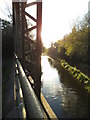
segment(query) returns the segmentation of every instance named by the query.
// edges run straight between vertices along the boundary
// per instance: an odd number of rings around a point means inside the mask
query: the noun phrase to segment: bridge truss
[[[19,2],[12,2],[13,14],[13,22],[14,38],[14,50],[25,71],[27,76],[31,76],[34,80],[34,88],[37,96],[40,97],[41,80],[41,44],[42,46],[41,37],[42,20],[42,3],[41,1],[37,2],[37,1],[29,3],[26,2],[28,1],[22,2],[19,0],[17,1]],[[26,11],[26,9],[32,7],[32,6],[36,6],[36,18],[32,16],[29,12]],[[34,30],[36,30],[36,39],[34,39],[32,32]],[[34,25],[30,22],[28,20],[35,22],[35,25]],[[28,0],[31,1],[33,0]]]

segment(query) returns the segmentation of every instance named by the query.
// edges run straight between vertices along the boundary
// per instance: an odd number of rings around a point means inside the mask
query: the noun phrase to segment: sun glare
[[[88,13],[88,3],[90,0],[42,0],[42,36],[41,34],[42,38],[42,41],[45,47],[49,48],[52,42],[57,42],[55,41],[63,39],[64,35],[65,35],[71,32],[71,31],[73,20],[75,20],[79,17],[80,18],[82,18],[83,15],[87,13]],[[36,8],[34,7],[30,7],[28,11],[28,8],[26,11],[36,18],[35,14],[36,12]],[[3,15],[3,14],[2,10],[0,12],[1,18],[5,19],[7,18],[6,15]],[[0,4],[1,10],[2,8],[5,9],[5,4],[4,6],[5,2],[4,4]],[[0,0],[0,2],[4,3],[3,2],[3,0]],[[4,0],[7,1],[9,0]],[[8,13],[4,13],[6,14]],[[29,3],[29,0],[28,1]]]
[[[88,12],[88,1],[90,0],[83,0],[83,3],[82,0],[52,0],[54,1],[50,0],[43,0],[42,15],[42,39],[44,46],[48,48],[49,46],[50,48],[51,43],[61,39],[65,36],[63,35],[65,35],[71,32],[71,26],[73,22],[73,20],[78,19],[76,18],[81,17]]]

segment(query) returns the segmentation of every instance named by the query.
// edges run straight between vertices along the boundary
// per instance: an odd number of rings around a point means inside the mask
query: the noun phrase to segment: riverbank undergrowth
[[[64,67],[68,72],[69,70],[70,75],[71,73],[73,77],[80,81],[80,83],[82,83],[89,94],[90,92],[90,78],[83,73],[75,67],[70,66],[65,60],[60,60],[59,58],[59,61],[62,67]]]

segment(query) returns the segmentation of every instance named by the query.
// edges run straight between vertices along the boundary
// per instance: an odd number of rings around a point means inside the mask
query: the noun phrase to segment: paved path
[[[5,99],[5,103],[3,107],[4,107],[4,111],[2,112],[4,112],[4,116],[2,117],[7,118],[18,118],[18,110],[17,105],[15,99],[15,92],[14,88],[15,90],[14,86],[15,78],[14,65],[14,58],[11,63],[10,71],[9,78],[6,84],[6,92]]]

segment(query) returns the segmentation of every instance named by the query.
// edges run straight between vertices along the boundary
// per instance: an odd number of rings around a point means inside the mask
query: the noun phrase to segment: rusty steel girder
[[[41,48],[42,50],[41,37],[42,21],[42,1],[37,2],[37,1],[29,3],[25,2],[20,2],[22,1],[18,0],[18,2],[12,2],[13,10],[13,20],[14,42],[15,53],[17,54],[18,58],[21,63],[23,67],[25,72],[29,74],[28,75],[32,76],[33,80],[34,78],[35,87],[34,85],[35,91],[38,97],[40,97],[40,87],[37,87],[41,85]],[[28,8],[32,6],[36,6],[36,17],[38,18],[33,17],[30,13],[26,11],[26,8]],[[36,24],[37,25],[33,25],[31,22],[31,26],[32,27],[28,28],[28,24],[27,17],[31,20],[35,22]],[[32,30],[36,29],[36,38],[37,39],[33,40]]]

